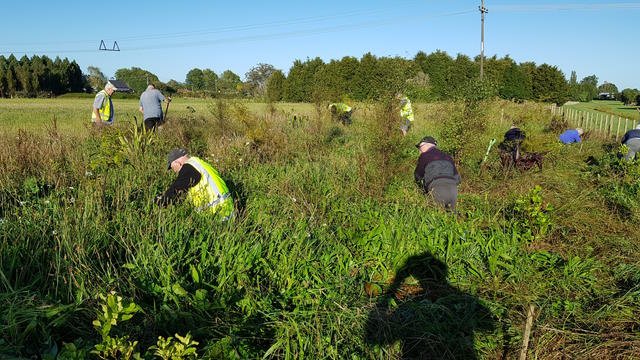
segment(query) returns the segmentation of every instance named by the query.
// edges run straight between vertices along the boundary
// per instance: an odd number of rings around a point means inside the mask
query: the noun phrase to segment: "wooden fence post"
[[[628,120],[629,119],[625,118],[625,124],[624,133],[626,133],[628,128]]]
[[[617,142],[619,137],[620,124],[620,120],[621,122],[620,116],[618,116],[618,120],[616,133],[616,137],[615,138]]]
[[[602,134],[603,120],[602,114],[600,114],[599,119],[599,124],[598,131],[601,138],[602,138]]]

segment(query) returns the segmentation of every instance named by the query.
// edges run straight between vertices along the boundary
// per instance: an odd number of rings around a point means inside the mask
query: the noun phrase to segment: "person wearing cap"
[[[411,126],[411,125],[414,120],[414,116],[411,104],[411,102],[407,97],[400,93],[395,96],[399,100],[400,112],[400,116],[402,120],[401,131],[405,137]]]
[[[167,104],[171,101],[170,97],[165,97],[153,84],[149,84],[144,92],[140,95],[139,110],[143,114],[144,126],[146,130],[155,130],[157,126],[163,122],[162,102],[166,100]]]
[[[564,132],[559,136],[559,140],[564,144],[579,143],[581,142],[581,136],[583,133],[583,129],[579,128],[575,128],[577,129],[569,129]]]
[[[438,149],[436,140],[430,136],[425,136],[415,146],[419,149],[420,153],[414,173],[415,181],[422,186],[425,192],[431,194],[436,202],[448,210],[455,211],[455,207],[457,199],[457,186],[461,181],[460,176],[450,155]]]
[[[627,147],[628,151],[624,158],[628,161],[634,160],[637,152],[640,152],[640,124],[638,124],[635,129],[631,129],[625,133],[621,141],[621,143]]]
[[[186,150],[181,148],[177,148],[168,153],[167,167],[179,175],[164,193],[156,198],[156,202],[161,206],[165,206],[171,203],[175,203],[184,194],[186,194],[186,200],[192,204],[197,210],[221,216],[223,220],[228,220],[233,214],[234,207],[232,198],[227,186],[218,173],[212,166],[200,158],[193,156],[189,156]]]
[[[345,103],[330,103],[329,108],[330,112],[334,121],[340,121],[343,125],[347,125],[351,124],[351,116],[353,111],[351,107]]]
[[[112,125],[114,120],[114,110],[112,101],[111,97],[117,88],[108,81],[103,90],[99,91],[95,96],[92,108],[91,119],[95,126]]]

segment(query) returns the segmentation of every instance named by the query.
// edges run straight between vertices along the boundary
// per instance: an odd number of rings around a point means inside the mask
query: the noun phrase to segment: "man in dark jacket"
[[[499,150],[510,154],[512,161],[511,165],[515,164],[515,162],[519,159],[520,155],[521,145],[526,137],[524,132],[519,128],[514,125],[512,125],[508,131],[504,134],[504,138],[502,143],[498,146]]]
[[[457,198],[457,186],[460,182],[460,177],[451,156],[438,149],[436,140],[430,136],[425,136],[416,146],[420,152],[417,164],[414,173],[415,180],[418,184],[422,185],[426,193],[430,193],[433,197],[435,201],[443,206],[448,210],[454,211]]]
[[[637,152],[640,152],[640,124],[638,124],[635,129],[630,130],[625,133],[621,141],[622,144],[627,146],[628,152],[624,159],[631,161],[634,159]]]

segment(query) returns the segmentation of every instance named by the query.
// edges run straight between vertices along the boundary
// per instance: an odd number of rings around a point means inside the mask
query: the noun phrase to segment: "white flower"
[[[49,200],[45,200],[44,203],[45,205],[49,205],[50,203],[50,201]]]
[[[22,206],[24,206],[26,203],[26,201],[19,201],[19,205]]]

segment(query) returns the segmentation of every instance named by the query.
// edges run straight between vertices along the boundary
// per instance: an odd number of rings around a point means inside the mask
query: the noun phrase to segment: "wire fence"
[[[617,115],[594,112],[580,110],[563,106],[559,107],[555,105],[551,105],[551,111],[552,115],[561,117],[569,123],[573,127],[579,127],[585,131],[591,131],[591,136],[606,139],[611,139],[615,137],[616,141],[629,130],[635,128],[637,124],[636,120],[621,117]]]

